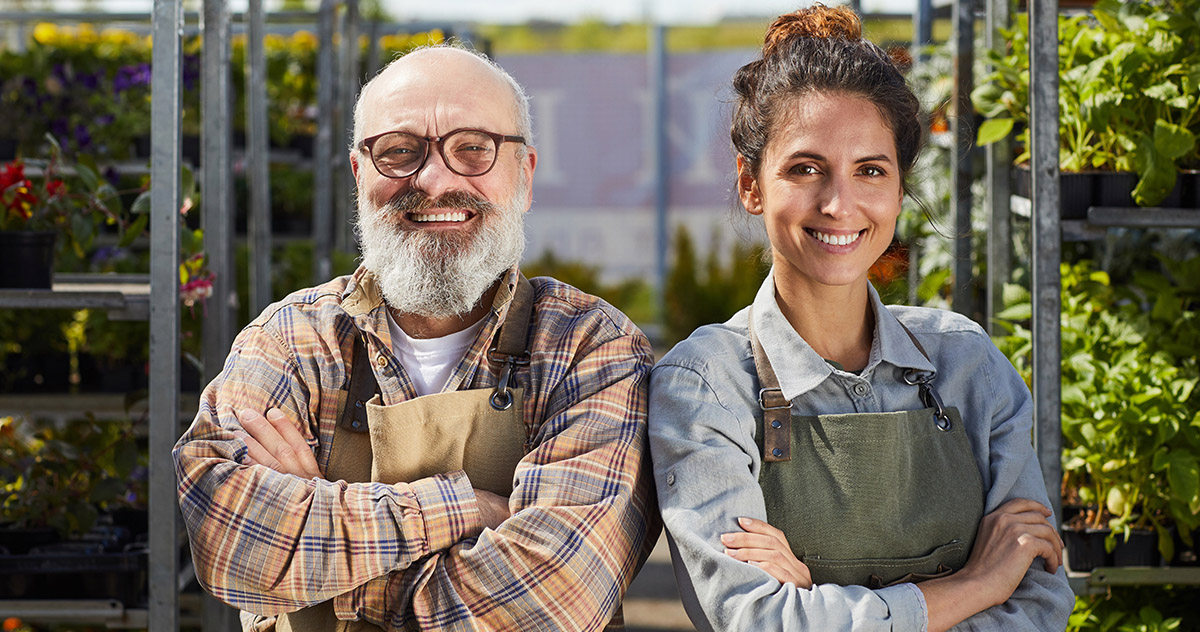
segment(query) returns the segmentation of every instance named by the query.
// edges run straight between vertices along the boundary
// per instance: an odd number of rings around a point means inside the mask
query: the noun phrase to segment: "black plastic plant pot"
[[[56,233],[52,231],[0,231],[0,288],[19,289],[51,289]]]
[[[1085,529],[1080,532],[1063,526],[1061,531],[1066,551],[1066,564],[1069,570],[1076,572],[1087,572],[1097,568],[1110,565],[1110,557],[1105,548],[1105,540],[1109,533],[1110,529]]]
[[[148,555],[145,550],[114,553],[99,553],[101,546],[74,542],[39,548],[25,555],[0,555],[0,599],[69,599],[92,600],[117,599],[129,607],[136,607],[145,603]]]
[[[19,528],[5,525],[0,527],[0,555],[25,555],[32,549],[60,542],[61,537],[57,530],[51,527],[25,527]]]
[[[1112,552],[1113,564],[1117,566],[1157,566],[1161,564],[1161,556],[1157,548],[1158,538],[1156,532],[1149,530],[1135,529],[1130,532],[1128,539],[1119,533],[1116,537],[1116,544]]]

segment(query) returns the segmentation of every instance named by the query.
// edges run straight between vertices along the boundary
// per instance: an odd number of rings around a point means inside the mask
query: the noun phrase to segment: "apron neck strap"
[[[532,285],[523,274],[519,274],[515,289],[513,298],[510,303],[506,317],[497,334],[495,343],[489,352],[489,356],[522,356],[528,353],[528,336],[533,304],[533,292]]]
[[[500,375],[495,389],[490,399],[491,406],[498,411],[506,410],[514,403],[510,387],[511,376],[516,366],[528,365],[530,360],[529,345],[529,326],[531,319],[533,304],[533,289],[531,284],[523,274],[519,274],[514,293],[505,319],[496,335],[495,343],[488,352],[489,362],[502,363]]]
[[[777,376],[754,329],[753,308],[748,311],[749,323],[749,332],[756,372],[760,386],[757,400],[763,415],[763,459],[768,462],[785,461],[791,460],[791,402],[784,397]]]

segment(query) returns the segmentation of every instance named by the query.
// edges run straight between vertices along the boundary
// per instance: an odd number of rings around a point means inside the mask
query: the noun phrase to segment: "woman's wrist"
[[[951,628],[966,619],[994,605],[983,582],[968,573],[961,571],[947,577],[927,580],[916,585],[924,595],[928,616],[928,631],[933,632],[942,632]]]

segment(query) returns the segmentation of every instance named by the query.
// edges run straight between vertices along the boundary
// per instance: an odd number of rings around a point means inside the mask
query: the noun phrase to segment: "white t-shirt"
[[[393,351],[399,360],[412,381],[418,396],[442,392],[452,373],[471,345],[483,325],[484,319],[461,331],[436,338],[413,338],[403,331],[394,319],[389,311],[387,315],[392,338]]]

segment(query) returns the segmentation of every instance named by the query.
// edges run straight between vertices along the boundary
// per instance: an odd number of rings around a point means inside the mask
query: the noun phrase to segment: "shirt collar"
[[[813,389],[832,374],[833,370],[794,329],[782,313],[777,303],[772,268],[757,293],[753,303],[753,326],[767,356],[778,377],[784,397],[791,400]],[[882,361],[904,369],[915,369],[933,372],[935,367],[917,349],[892,312],[883,305],[874,287],[868,284],[871,307],[875,314],[875,329],[869,361],[861,374],[868,377]]]

